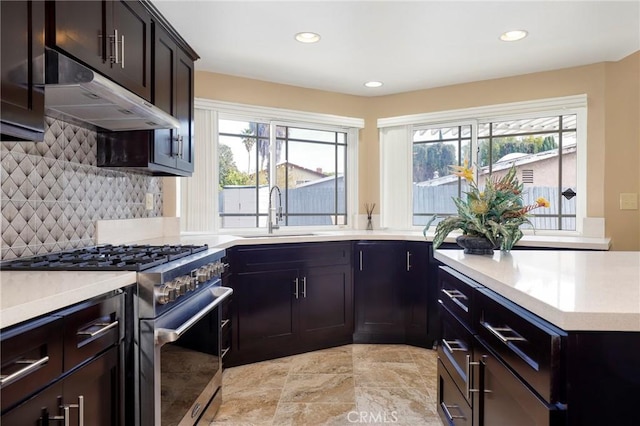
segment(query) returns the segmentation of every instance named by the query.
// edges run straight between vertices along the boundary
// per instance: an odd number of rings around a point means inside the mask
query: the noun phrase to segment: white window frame
[[[364,119],[326,114],[250,105],[196,98],[194,104],[196,111],[205,111],[211,124],[204,128],[196,123],[196,127],[202,131],[195,133],[196,150],[203,145],[212,144],[215,155],[207,158],[202,168],[207,168],[207,173],[200,174],[198,166],[190,179],[182,179],[180,193],[186,194],[190,185],[195,186],[200,175],[214,179],[214,188],[218,187],[219,181],[217,152],[219,143],[218,132],[218,122],[219,118],[241,120],[299,127],[310,127],[316,129],[344,132],[347,134],[347,171],[346,182],[347,198],[346,202],[347,214],[347,225],[308,227],[287,226],[288,230],[315,230],[322,231],[342,229],[351,229],[357,227],[358,211],[358,144],[359,130],[364,127]],[[208,232],[224,234],[245,234],[265,231],[267,228],[222,228],[219,213],[218,197],[213,197],[214,199],[207,203],[207,208],[202,212],[189,209],[190,201],[185,199],[181,200],[182,210],[187,219],[182,221],[182,232]],[[214,214],[214,221],[198,216]],[[190,226],[190,223],[205,225]]]
[[[543,115],[563,115],[576,114],[577,148],[576,175],[580,196],[576,205],[576,230],[537,230],[535,234],[554,235],[583,235],[584,222],[587,218],[586,209],[588,197],[587,184],[587,96],[583,94],[571,96],[493,105],[428,113],[385,118],[378,119],[377,124],[380,136],[381,159],[380,163],[381,173],[381,224],[382,228],[422,230],[423,226],[413,226],[413,194],[411,174],[402,183],[406,189],[407,197],[398,204],[396,200],[389,200],[389,192],[383,189],[390,186],[388,179],[393,179],[391,171],[400,167],[412,168],[412,158],[413,130],[434,127],[465,125],[472,125],[472,156],[473,164],[477,163],[477,128],[479,122],[499,121],[537,117]],[[383,154],[387,141],[384,140],[385,129],[394,128],[398,131],[404,130],[406,134],[404,141],[400,140],[393,141],[397,148],[406,152],[406,158],[401,162],[386,161]],[[396,210],[398,205],[403,205],[405,210],[403,215],[392,210],[394,201]],[[403,143],[409,144],[405,148],[398,145]],[[525,234],[534,231],[522,229]]]

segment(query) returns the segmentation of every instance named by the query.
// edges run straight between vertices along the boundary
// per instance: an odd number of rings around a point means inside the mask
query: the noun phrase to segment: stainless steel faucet
[[[279,229],[279,225],[278,223],[282,218],[282,201],[281,192],[280,188],[275,184],[271,189],[269,193],[268,214],[268,233],[272,234],[274,229]],[[276,208],[272,204],[272,196],[274,190],[277,190],[278,196],[278,208],[276,214]],[[275,224],[272,222],[275,215]]]

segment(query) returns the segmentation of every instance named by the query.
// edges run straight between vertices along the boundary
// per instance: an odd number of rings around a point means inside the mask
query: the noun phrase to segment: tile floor
[[[435,351],[403,345],[374,345],[354,344],[273,360],[226,369],[223,375],[223,403],[212,425],[328,425],[381,424],[443,426],[436,412],[436,365],[437,355]]]

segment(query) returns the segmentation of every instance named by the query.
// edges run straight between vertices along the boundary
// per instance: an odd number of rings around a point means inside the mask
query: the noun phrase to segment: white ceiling
[[[292,85],[357,95],[376,96],[608,61],[616,61],[640,49],[640,1],[416,1],[205,1],[152,0],[154,4],[201,57],[196,63],[196,69]],[[526,29],[530,35],[522,41],[507,43],[499,40],[500,33],[514,29]],[[294,33],[313,30],[323,36],[319,43],[307,45],[294,41]],[[369,80],[383,80],[384,86],[370,90],[362,85]]]

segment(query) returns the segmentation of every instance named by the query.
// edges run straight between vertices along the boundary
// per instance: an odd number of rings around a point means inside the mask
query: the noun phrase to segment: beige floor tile
[[[290,374],[282,392],[281,402],[292,402],[311,403],[315,402],[332,403],[355,403],[354,380],[352,374]]]
[[[353,352],[354,362],[384,362],[409,363],[413,362],[413,358],[408,350],[406,345],[386,345],[364,344],[353,345]]]
[[[362,413],[369,413],[369,419],[371,424],[392,423],[399,425],[426,425],[437,419],[437,415],[434,405],[425,392],[421,390],[412,388],[378,388],[365,387],[361,388],[356,388],[356,398],[357,410]]]
[[[341,350],[324,350],[304,354],[296,356],[291,362],[290,374],[305,373],[338,374],[351,374],[353,371],[353,358],[351,351]]]
[[[358,415],[356,411],[356,403],[280,403],[273,421],[273,425],[282,426],[296,426],[333,425],[333,426],[354,424],[348,419],[356,419]]]
[[[418,367],[413,363],[379,362],[357,362],[354,367],[354,375],[356,387],[376,387],[380,388],[399,387],[408,387],[421,389],[425,392],[427,385],[424,379],[419,373]]]
[[[254,388],[246,385],[245,389],[238,389],[234,391],[229,391],[223,387],[223,403],[215,418],[213,424],[224,423],[236,425],[270,425],[275,414],[280,396],[280,392],[267,388]]]
[[[291,358],[287,359],[280,359],[256,363],[225,369],[223,373],[223,389],[228,390],[236,389],[236,387],[245,388],[250,384],[255,387],[266,388],[283,388],[292,362]]]

